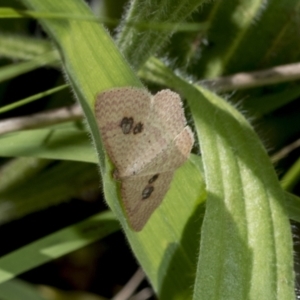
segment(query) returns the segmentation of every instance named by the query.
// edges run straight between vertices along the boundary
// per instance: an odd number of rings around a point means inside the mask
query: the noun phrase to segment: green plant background
[[[279,182],[269,156],[299,136],[299,111],[295,105],[300,90],[295,81],[226,94],[221,97],[192,82],[243,71],[252,71],[298,61],[300,55],[297,48],[299,20],[296,16],[299,11],[298,1],[235,1],[203,1],[199,0],[133,1],[118,27],[114,42],[87,5],[83,1],[24,0],[19,3],[4,0],[1,11],[0,54],[3,58],[0,73],[2,106],[44,91],[67,82],[70,88],[49,95],[47,99],[33,102],[2,114],[3,119],[30,114],[70,104],[74,96],[83,108],[85,121],[75,121],[39,128],[13,132],[0,136],[0,153],[2,160],[0,191],[0,216],[3,226],[64,202],[90,190],[97,191],[101,183],[94,163],[99,163],[102,190],[111,211],[89,213],[89,217],[83,216],[73,225],[68,223],[47,233],[4,251],[0,261],[0,290],[10,299],[12,292],[17,297],[19,282],[8,280],[39,265],[62,256],[122,229],[135,256],[142,267],[159,299],[294,299],[294,287],[292,237],[288,219],[299,220],[299,200],[296,196],[299,170],[296,151],[278,163],[283,184]],[[131,232],[119,202],[118,184],[112,179],[112,166],[105,154],[95,120],[93,107],[96,93],[117,86],[144,86],[154,92],[165,87],[178,91],[184,100],[189,122],[194,129],[197,140],[193,154],[188,162],[177,171],[171,187],[162,204],[141,233]],[[100,19],[113,29],[124,7],[109,0],[100,10]],[[44,66],[51,68],[46,78],[28,77],[31,71]],[[256,133],[239,111],[245,112],[271,151],[267,153]],[[13,96],[12,89],[21,89],[26,80],[26,93]],[[34,35],[29,26],[35,26]]]

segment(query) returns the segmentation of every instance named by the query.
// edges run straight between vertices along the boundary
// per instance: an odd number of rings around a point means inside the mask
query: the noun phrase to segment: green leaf
[[[200,87],[194,87],[182,79],[176,76],[159,61],[151,59],[141,74],[146,78],[149,73],[156,75],[160,83],[166,82],[174,88],[182,92],[189,104],[195,124],[200,144],[205,174],[207,191],[207,200],[205,216],[201,230],[201,240],[197,274],[194,290],[194,299],[294,299],[293,257],[291,232],[284,201],[285,195],[280,185],[270,160],[264,148],[250,125],[240,113],[218,96]],[[148,77],[154,79],[153,75]]]
[[[45,53],[35,58],[30,61],[20,63],[2,67],[0,69],[0,82],[13,78],[17,76],[28,72],[42,66],[56,62],[57,62],[58,57],[57,56],[57,52],[55,51],[50,51],[52,52]]]
[[[177,171],[169,191],[160,207],[154,214],[142,232],[138,233],[134,232],[129,228],[119,201],[119,183],[114,181],[112,177],[113,168],[104,155],[98,129],[94,115],[94,103],[96,94],[104,90],[117,86],[130,86],[143,87],[140,82],[133,73],[104,29],[97,24],[88,22],[79,22],[72,20],[43,20],[41,22],[44,28],[59,46],[60,52],[68,78],[83,108],[87,122],[98,152],[101,172],[103,177],[104,194],[110,207],[121,222],[131,246],[156,291],[161,295],[161,299],[174,299],[187,298],[191,293],[191,287],[196,266],[195,256],[199,242],[199,228],[202,220],[203,208],[201,204],[205,198],[205,193],[203,181],[198,169],[192,162],[188,162]],[[23,0],[29,9],[40,11],[81,14],[88,17],[91,13],[81,1],[55,1]]]
[[[74,123],[66,123],[41,129],[29,130],[10,133],[0,136],[0,156],[6,157],[21,156],[29,157],[33,156],[41,158],[71,160],[85,162],[97,162],[96,152],[93,148],[89,139],[86,131],[83,130]]]
[[[27,60],[31,60],[37,56],[44,54],[53,50],[51,43],[45,39],[37,38],[33,38],[29,36],[26,36],[18,34],[8,33],[4,33],[0,32],[0,56],[3,57],[9,58],[14,60],[18,59]],[[0,9],[0,17],[1,15],[1,7]],[[59,56],[56,57],[59,59]]]
[[[0,284],[0,289],[1,299],[4,300],[21,300],[19,299],[28,300],[47,300],[47,299],[41,296],[37,289],[38,288],[35,288],[31,285],[21,280],[15,279],[14,279],[7,282]]]
[[[297,100],[300,95],[300,86],[288,86],[284,91],[258,97],[251,97],[243,101],[243,107],[248,110],[252,111],[254,113],[262,115],[267,114],[273,111],[277,110],[295,100]]]
[[[29,97],[27,98],[16,102],[5,106],[4,107],[0,107],[0,114],[16,108],[32,102],[40,99],[43,97],[50,95],[68,87],[68,85],[63,85],[56,87]]]
[[[102,27],[95,24],[65,20],[44,20],[40,21],[58,46],[66,72],[83,108],[98,152],[103,181],[105,196],[111,208],[120,220],[133,250],[147,274],[160,299],[190,299],[193,292],[191,288],[194,284],[194,299],[290,299],[294,297],[293,284],[292,244],[288,220],[283,201],[284,195],[280,187],[273,168],[260,142],[247,122],[237,111],[217,96],[199,87],[195,88],[159,64],[154,65],[150,72],[167,85],[179,90],[188,100],[195,124],[202,153],[208,194],[206,214],[202,226],[203,204],[206,194],[198,166],[189,161],[177,171],[171,187],[161,206],[154,214],[142,232],[138,233],[132,232],[128,226],[119,201],[119,184],[112,180],[113,168],[105,157],[94,115],[94,101],[97,93],[115,86],[142,86],[130,69]],[[89,10],[79,1],[73,2],[54,1],[22,0],[31,10],[80,14],[90,16]],[[249,3],[251,17],[255,8],[261,9],[261,2]],[[250,18],[241,21],[241,16],[236,15],[242,24],[250,25]],[[136,39],[140,46],[147,38]],[[196,263],[199,244],[198,268],[196,273]],[[183,7],[189,1],[180,3],[179,7]],[[141,65],[142,59],[138,58],[137,65]],[[152,43],[159,45],[153,39],[146,46]],[[236,42],[231,49],[236,49]],[[200,229],[202,235],[199,243]]]
[[[202,33],[206,38],[204,43],[201,46],[201,56],[197,64],[191,65],[193,70],[199,77],[210,78],[216,77],[225,74],[233,74],[237,72],[267,68],[272,66],[290,63],[299,61],[299,51],[295,46],[296,38],[299,25],[295,18],[291,17],[299,14],[299,0],[273,1],[255,0],[247,1],[249,0],[235,1],[215,1],[210,3],[211,7],[210,13],[203,18],[211,25],[206,33]]]
[[[111,212],[104,212],[91,217],[83,221],[56,232],[6,255],[0,258],[0,283],[4,282],[26,271],[78,249],[106,236],[118,230],[119,226]]]
[[[117,38],[117,43],[120,49],[134,69],[138,70],[146,61],[150,56],[155,54],[167,42],[169,37],[173,34],[176,29],[181,27],[180,23],[190,16],[195,11],[206,1],[204,0],[191,0],[187,1],[177,0],[168,0],[164,1],[150,0],[133,0],[127,12],[127,16],[122,27]],[[137,24],[145,22],[145,21],[154,24],[147,30],[143,29],[138,26],[127,26],[128,20],[134,20]],[[159,24],[164,23],[169,26],[169,32],[159,30],[154,26],[158,22]],[[199,30],[202,28],[206,26],[201,26]]]
[[[285,197],[286,195],[286,204],[290,219],[291,219],[297,222],[300,222],[300,197],[297,196],[290,193],[286,192]]]
[[[282,181],[282,187],[286,190],[291,191],[296,184],[298,181],[299,183],[300,175],[300,158],[297,159],[297,160],[287,172],[283,177],[281,181]]]
[[[58,162],[42,171],[34,176],[25,169],[26,165],[23,170],[19,168],[14,170],[16,172],[27,171],[27,175],[25,172],[21,173],[19,177],[23,175],[23,182],[18,178],[20,182],[9,181],[10,185],[6,188],[0,189],[0,224],[16,219],[20,218],[31,213],[44,209],[75,197],[82,198],[85,192],[99,189],[99,178],[97,168],[95,164],[82,163],[78,162],[63,161]],[[21,159],[21,165],[28,161],[33,163],[33,159],[27,158],[28,159],[20,158],[15,162],[9,164],[10,173],[13,173],[12,167],[19,167]],[[44,160],[35,159],[35,163],[45,164]],[[1,175],[7,175],[6,174],[1,173]]]

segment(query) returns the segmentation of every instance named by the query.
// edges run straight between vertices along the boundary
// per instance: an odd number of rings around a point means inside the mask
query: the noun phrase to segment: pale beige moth
[[[182,106],[182,102],[179,95],[169,90],[162,90],[153,96],[144,89],[129,87],[121,87],[99,93],[96,97],[95,106],[96,119],[105,148],[116,169],[114,173],[116,179],[121,181],[121,194],[123,206],[129,223],[133,230],[140,231],[144,226],[152,214],[162,201],[170,186],[174,173],[188,158],[194,142],[193,134],[189,126],[187,126]]]

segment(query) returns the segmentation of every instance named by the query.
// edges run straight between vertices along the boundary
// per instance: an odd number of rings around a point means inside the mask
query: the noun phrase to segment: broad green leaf
[[[201,231],[200,253],[198,261],[198,267],[194,290],[194,299],[294,299],[293,257],[291,232],[284,201],[285,195],[280,185],[270,160],[260,141],[247,121],[239,112],[219,97],[209,91],[202,88],[193,86],[176,76],[159,61],[152,59],[141,73],[145,78],[154,79],[156,74],[159,82],[165,82],[182,93],[188,101],[195,124],[200,144],[205,174],[207,193],[206,211]],[[153,74],[147,78],[148,73]]]
[[[142,87],[142,85],[133,73],[114,44],[112,40],[100,25],[89,22],[79,22],[72,20],[41,19],[40,21],[44,28],[59,46],[60,54],[69,80],[82,106],[93,138],[98,152],[101,172],[103,177],[104,194],[110,207],[121,222],[130,244],[134,252],[161,299],[180,299],[190,297],[196,265],[196,255],[199,242],[199,230],[203,213],[203,205],[201,205],[205,198],[204,185],[198,169],[192,162],[188,162],[177,171],[170,189],[161,206],[154,214],[142,232],[138,233],[134,232],[129,228],[119,201],[119,184],[112,179],[112,167],[105,157],[94,115],[94,107],[95,95],[104,90],[117,86],[131,86]],[[56,1],[22,0],[30,10],[53,13],[57,12],[87,16],[91,16],[90,12],[82,1]]]

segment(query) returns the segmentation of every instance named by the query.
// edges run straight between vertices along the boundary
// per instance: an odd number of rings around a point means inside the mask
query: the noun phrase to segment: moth
[[[122,87],[101,92],[96,96],[95,107],[95,113],[99,130],[107,152],[116,169],[114,173],[115,178],[121,181],[121,192],[122,202],[129,224],[133,230],[140,232],[152,214],[162,201],[170,186],[174,173],[188,158],[194,142],[193,134],[189,126],[187,126],[182,106],[182,102],[178,94],[167,89],[159,92],[153,96],[146,90],[133,87]]]

